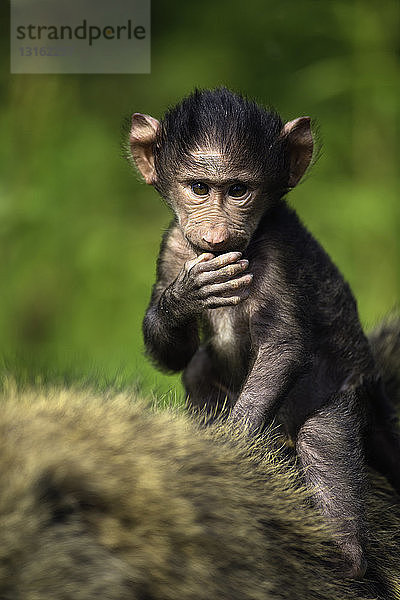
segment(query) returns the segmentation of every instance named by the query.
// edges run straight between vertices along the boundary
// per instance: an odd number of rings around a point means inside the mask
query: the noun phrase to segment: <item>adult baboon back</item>
[[[376,477],[367,510],[370,534],[366,549],[369,568],[362,582],[343,581],[337,574],[341,557],[323,520],[309,502],[309,493],[298,484],[296,470],[282,461],[267,440],[264,450],[248,443],[236,433],[214,427],[202,432],[184,415],[151,412],[126,394],[104,397],[85,391],[56,389],[18,392],[10,385],[3,394],[0,427],[0,599],[5,600],[177,600],[275,600],[279,599],[338,600],[395,599],[400,590],[400,508],[395,495],[381,477]]]

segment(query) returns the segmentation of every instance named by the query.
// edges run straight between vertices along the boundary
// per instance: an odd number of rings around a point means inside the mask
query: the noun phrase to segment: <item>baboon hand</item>
[[[241,252],[229,252],[216,257],[210,253],[204,253],[192,260],[186,262],[175,281],[165,291],[161,299],[161,308],[173,313],[177,317],[186,318],[200,314],[205,309],[236,305],[249,296],[249,287],[253,277],[251,273],[241,274],[248,268],[248,261],[241,258]]]

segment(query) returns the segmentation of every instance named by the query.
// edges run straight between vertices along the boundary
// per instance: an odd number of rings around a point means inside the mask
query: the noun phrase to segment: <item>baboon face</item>
[[[160,123],[149,115],[133,114],[130,136],[131,152],[136,165],[146,181],[157,189],[174,211],[185,238],[197,253],[212,252],[244,251],[261,218],[282,196],[288,189],[295,186],[308,166],[312,155],[312,140],[309,117],[302,117],[284,125],[279,117],[274,111],[266,111],[253,102],[222,89],[213,92],[197,91],[168,112]]]
[[[174,178],[166,182],[166,199],[173,208],[181,228],[186,239],[196,252],[213,252],[244,251],[268,203],[268,193],[263,190],[262,180],[246,169],[245,165],[235,164],[226,153],[222,152],[218,147],[203,147],[192,151],[178,167]]]

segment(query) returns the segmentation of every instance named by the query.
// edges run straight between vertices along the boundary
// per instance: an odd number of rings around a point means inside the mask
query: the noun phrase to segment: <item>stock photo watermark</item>
[[[10,73],[150,73],[150,0],[71,0],[67,3],[60,0],[11,0],[10,47]]]

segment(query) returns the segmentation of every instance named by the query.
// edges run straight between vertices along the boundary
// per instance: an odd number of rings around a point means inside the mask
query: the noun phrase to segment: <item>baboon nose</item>
[[[210,229],[205,233],[203,234],[202,239],[210,245],[215,246],[222,244],[227,241],[228,237],[229,237],[229,233],[226,227],[216,227],[211,229]]]

